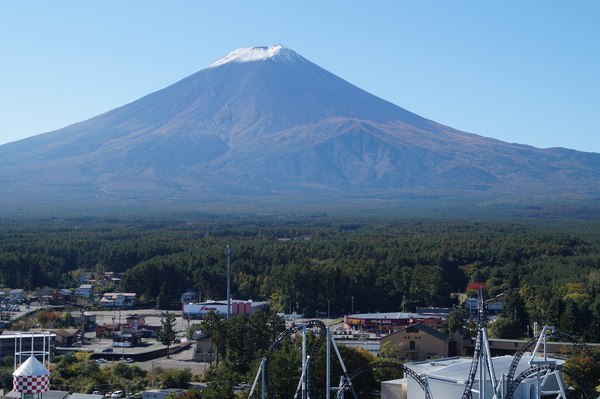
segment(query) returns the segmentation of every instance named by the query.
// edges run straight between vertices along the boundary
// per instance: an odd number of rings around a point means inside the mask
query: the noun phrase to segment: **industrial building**
[[[45,331],[47,332],[36,332],[20,333],[22,332],[0,334],[0,360],[6,356],[17,356],[19,361],[21,360],[21,353],[24,361],[27,353],[40,353],[47,352],[51,354],[55,346],[56,334]]]
[[[356,314],[345,316],[345,323],[352,329],[356,330],[372,332],[380,334],[389,334],[393,332],[416,323],[421,323],[428,326],[436,328],[440,326],[444,318],[443,317],[429,314],[425,315],[417,313],[395,312],[379,312],[375,313],[370,313]]]
[[[227,300],[217,301],[212,300],[199,303],[195,303],[183,304],[182,311],[183,317],[186,319],[200,319],[205,315],[211,312],[213,312],[223,316],[227,314]],[[234,316],[237,315],[251,315],[259,311],[264,310],[268,307],[268,302],[261,302],[249,300],[243,300],[231,299],[231,305],[230,314]]]

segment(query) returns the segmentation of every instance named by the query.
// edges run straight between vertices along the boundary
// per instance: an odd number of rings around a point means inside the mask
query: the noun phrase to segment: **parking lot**
[[[100,365],[108,365],[115,361],[130,358],[134,360],[129,364],[134,364],[145,370],[149,371],[154,367],[183,369],[188,367],[195,374],[203,373],[210,366],[206,363],[200,363],[192,361],[194,346],[191,345],[180,352],[171,354],[169,359],[164,356],[146,361],[139,361],[140,354],[154,352],[166,347],[153,338],[146,338],[142,340],[141,345],[131,348],[112,347],[112,339],[96,337],[95,332],[85,332],[83,344],[77,344],[66,350],[73,351],[93,352],[93,359],[106,359]],[[138,310],[129,309],[125,310],[112,310],[86,311],[86,314],[94,314],[98,325],[117,323],[124,323],[126,317],[134,314],[144,316],[145,324],[155,326],[160,326],[162,317],[166,311],[151,309]],[[18,329],[18,319],[38,310],[49,307],[36,304],[29,305],[22,304],[18,305],[11,305],[11,309],[5,308],[6,315]],[[187,320],[183,320],[180,312],[169,311],[176,316],[175,329],[179,340],[185,342],[185,330],[189,325]],[[80,317],[80,312],[71,312],[72,317],[76,318]]]
[[[146,361],[138,361],[141,354],[157,351],[166,347],[153,338],[144,338],[140,345],[132,348],[112,347],[112,339],[106,338],[97,338],[95,332],[86,332],[85,337],[85,344],[79,349],[94,352],[94,359],[103,358],[107,360],[103,365],[111,364],[111,362],[131,358],[134,364],[145,370],[149,371],[154,367],[183,369],[188,367],[195,374],[203,373],[210,365],[203,363],[193,362],[193,356],[194,346],[192,345],[177,353],[172,353],[168,359],[164,356]],[[114,310],[86,311],[86,314],[96,314],[96,323],[99,325],[125,322],[126,317],[133,315],[144,316],[146,325],[161,326],[162,315],[167,312],[154,309],[144,310]],[[187,320],[182,320],[181,312],[171,312],[176,316],[175,327],[178,339],[185,343],[185,331],[188,326]],[[80,315],[72,313],[74,317]]]

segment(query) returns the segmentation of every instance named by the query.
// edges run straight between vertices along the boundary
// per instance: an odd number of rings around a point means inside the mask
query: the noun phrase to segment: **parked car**
[[[245,382],[241,382],[234,385],[233,389],[236,390],[248,390],[250,389],[250,385],[249,384]]]
[[[106,363],[108,362],[107,359],[103,358],[100,358],[95,361],[98,363]]]
[[[134,363],[134,360],[132,358],[128,357],[127,359],[126,357],[124,361],[127,363]]]
[[[111,396],[112,399],[122,398],[124,394],[122,390],[117,390],[113,392]]]

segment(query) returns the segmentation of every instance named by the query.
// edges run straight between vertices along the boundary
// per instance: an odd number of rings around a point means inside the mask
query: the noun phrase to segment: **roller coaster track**
[[[315,338],[310,347],[306,367],[307,388],[311,397],[315,397],[312,381],[311,364],[324,340],[328,338],[325,324],[319,320],[309,320],[302,324],[295,325],[282,332],[273,342],[268,351],[265,362],[265,376],[266,394],[269,399],[276,399],[272,382],[271,363],[274,353],[280,346],[282,342],[303,329],[305,324],[307,330],[315,331]],[[506,379],[507,390],[504,399],[512,399],[517,388],[524,380],[537,374],[558,371],[570,377],[580,385],[582,397],[589,399],[595,398],[593,392],[581,378],[573,371],[561,365],[549,364],[538,364],[530,367],[514,378],[520,359],[536,344],[540,337],[536,336],[525,343],[513,357]],[[346,391],[352,386],[352,381],[369,370],[375,370],[379,368],[393,368],[401,371],[415,380],[423,390],[426,399],[432,399],[427,380],[412,370],[399,363],[393,362],[373,362],[359,368],[351,373],[344,379],[337,392],[336,399],[343,399]],[[466,381],[462,399],[472,399],[472,390],[477,372],[480,357],[482,356],[486,315],[486,307],[482,292],[480,292],[478,311],[478,329],[470,371]],[[573,347],[590,358],[600,367],[600,355],[596,354],[590,347],[583,342],[570,335],[554,331],[548,334],[546,338],[552,338],[571,343]]]
[[[481,354],[483,342],[483,333],[482,329],[484,328],[487,315],[486,312],[486,307],[484,299],[483,291],[480,287],[479,291],[478,310],[478,329],[470,371],[466,381],[465,388],[463,392],[462,399],[471,399],[472,395],[472,389],[476,375],[479,361]]]
[[[266,356],[265,366],[265,381],[267,397],[270,399],[276,399],[275,397],[271,374],[271,363],[273,354],[279,347],[283,341],[292,335],[302,330],[302,324],[305,324],[307,329],[313,330],[317,330],[316,338],[311,345],[309,352],[309,356],[306,369],[307,377],[307,388],[310,392],[312,388],[312,381],[310,369],[311,362],[315,357],[320,347],[323,343],[327,336],[327,332],[325,324],[320,320],[309,320],[301,324],[292,326],[281,333],[279,335],[273,342],[270,347]]]
[[[379,368],[391,368],[402,371],[406,375],[408,375],[416,381],[423,390],[425,394],[425,399],[432,399],[432,397],[427,382],[419,374],[399,363],[393,362],[372,362],[357,369],[349,375],[349,379],[345,379],[344,382],[340,387],[336,395],[336,399],[343,399],[345,391],[350,387],[352,380],[365,373],[365,372],[375,370]]]
[[[580,388],[581,395],[587,399],[592,399],[596,397],[593,390],[590,389],[586,383],[582,380],[578,374],[566,368],[559,365],[545,364],[529,368],[523,372],[512,381],[507,382],[507,391],[504,399],[512,399],[516,389],[524,379],[531,377],[537,374],[538,372],[559,371],[567,375],[577,382]]]
[[[552,332],[546,336],[549,338],[562,339],[562,340],[573,344],[574,348],[578,349],[596,363],[600,368],[600,359],[587,344],[570,335],[558,332]],[[519,363],[526,352],[529,352],[539,339],[541,337],[537,336],[527,341],[514,356],[507,375],[507,386],[510,386]]]

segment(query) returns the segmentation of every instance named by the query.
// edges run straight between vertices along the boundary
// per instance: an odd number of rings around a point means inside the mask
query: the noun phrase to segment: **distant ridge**
[[[297,202],[336,204],[346,201],[452,201],[456,203],[537,203],[548,201],[586,202],[600,199],[600,154],[580,152],[561,148],[539,149],[525,145],[509,143],[459,131],[424,118],[366,92],[314,64],[283,45],[237,49],[202,70],[170,86],[116,109],[56,131],[0,146],[0,198],[5,204],[44,203],[81,203],[182,206],[200,206],[204,203],[283,203],[291,205]]]

